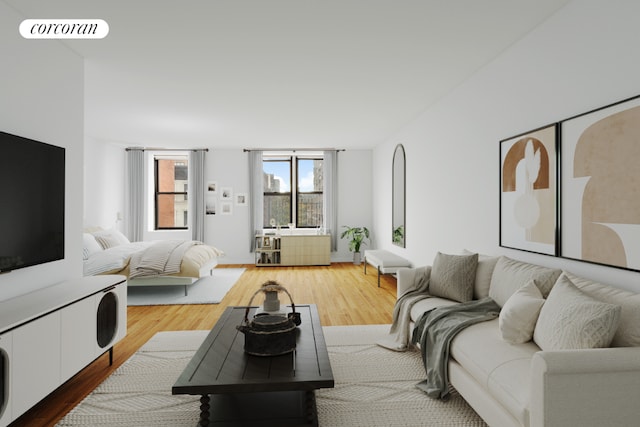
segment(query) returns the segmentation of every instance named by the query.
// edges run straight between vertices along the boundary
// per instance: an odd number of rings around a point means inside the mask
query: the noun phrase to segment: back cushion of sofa
[[[490,284],[494,269],[499,257],[497,256],[491,256],[482,254],[478,254],[478,261],[475,281],[473,299],[481,299],[489,296]],[[475,253],[464,248],[463,254],[468,255]]]
[[[640,346],[640,294],[620,289],[576,276],[566,271],[562,273],[567,276],[572,283],[582,291],[594,298],[604,302],[621,306],[621,312],[620,323],[611,343],[611,347],[621,347]]]
[[[553,269],[537,265],[514,260],[502,255],[497,262],[492,275],[489,296],[502,308],[508,299],[521,287],[531,280],[534,279],[542,294],[546,298],[557,279],[563,271],[557,269]]]

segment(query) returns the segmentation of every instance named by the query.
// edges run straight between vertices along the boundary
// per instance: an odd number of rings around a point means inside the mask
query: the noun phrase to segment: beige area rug
[[[377,346],[373,343],[387,332],[389,325],[371,325],[367,326],[343,326],[323,327],[336,383],[334,389],[322,389],[316,392],[319,423],[321,427],[468,426],[487,426],[454,390],[450,401],[444,402],[429,398],[414,385],[424,379],[424,370],[419,352],[397,353]],[[169,427],[196,426],[199,418],[199,396],[171,396],[172,386],[206,335],[209,331],[159,332],[63,419],[57,426],[142,426]]]

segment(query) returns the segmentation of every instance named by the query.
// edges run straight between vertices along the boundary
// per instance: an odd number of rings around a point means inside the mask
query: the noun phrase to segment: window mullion
[[[298,226],[297,216],[298,210],[298,173],[297,156],[291,156],[290,161],[292,166],[291,169],[291,211],[291,219],[295,226]]]

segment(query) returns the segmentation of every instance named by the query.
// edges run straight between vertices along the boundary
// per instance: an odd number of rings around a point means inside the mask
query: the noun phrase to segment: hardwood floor
[[[53,426],[118,367],[128,359],[158,331],[211,329],[226,307],[247,305],[255,292],[266,280],[276,280],[288,290],[296,304],[317,304],[323,326],[391,323],[391,315],[396,297],[396,279],[385,274],[381,278],[381,286],[377,287],[377,274],[373,268],[367,269],[367,275],[363,275],[363,265],[355,266],[350,263],[336,263],[325,267],[256,267],[252,265],[221,265],[216,268],[229,268],[246,267],[245,271],[238,282],[229,292],[220,304],[210,305],[128,306],[128,323],[127,336],[114,347],[113,365],[109,366],[108,354],[102,356],[13,423],[11,427]],[[262,301],[259,294],[253,304],[258,306]],[[288,299],[285,293],[279,297],[283,303]]]

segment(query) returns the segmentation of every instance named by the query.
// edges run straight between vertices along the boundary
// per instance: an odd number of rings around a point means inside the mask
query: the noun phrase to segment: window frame
[[[322,203],[324,207],[324,181],[323,184],[323,191],[301,191],[299,187],[300,187],[300,177],[299,170],[300,172],[299,161],[322,161],[322,171],[324,171],[324,160],[322,156],[312,155],[306,156],[302,156],[293,156],[295,161],[296,166],[295,170],[296,176],[295,212],[295,220],[296,227],[308,229],[318,228],[318,225],[309,225],[299,227],[298,222],[299,208],[300,200],[300,196],[305,194],[314,195],[321,195]],[[322,224],[319,225],[321,227],[324,225]]]
[[[318,160],[323,161],[322,167],[324,172],[324,158],[321,153],[303,154],[264,153],[262,161],[263,165],[267,162],[289,162],[289,167],[290,175],[289,179],[290,183],[290,192],[265,192],[263,189],[263,200],[268,196],[277,196],[288,195],[290,204],[289,215],[290,222],[295,224],[295,228],[308,229],[313,229],[321,227],[325,224],[310,226],[311,225],[299,226],[298,221],[299,194],[321,194],[323,206],[324,204],[324,187],[322,191],[300,191],[299,160]],[[272,227],[267,220],[263,225],[264,229],[275,229],[277,225],[285,226],[288,224],[278,224]]]
[[[264,175],[264,162],[274,162],[289,163],[289,174],[290,192],[267,192],[263,190],[263,202],[267,196],[277,196],[288,195],[290,203],[289,204],[289,222],[291,222],[293,217],[293,210],[294,208],[292,203],[293,185],[292,186],[293,178],[293,164],[291,156],[276,155],[264,156],[262,162],[263,160],[263,177]],[[276,227],[269,224],[265,222],[264,227],[265,228],[275,229]],[[281,225],[286,225],[284,224],[278,224]]]
[[[154,174],[154,230],[158,231],[171,230],[188,230],[189,226],[188,215],[190,206],[189,205],[189,198],[188,191],[190,186],[189,183],[189,157],[187,153],[168,156],[164,156],[160,154],[153,154]],[[172,160],[183,160],[186,162],[187,170],[187,179],[186,190],[182,192],[173,191],[171,192],[158,190],[160,186],[159,165],[159,160],[170,160],[170,157],[176,157]],[[187,226],[181,227],[161,227],[159,224],[159,202],[160,196],[166,196],[169,195],[183,195],[184,199],[187,203],[187,209],[185,213],[187,217],[185,222]]]

